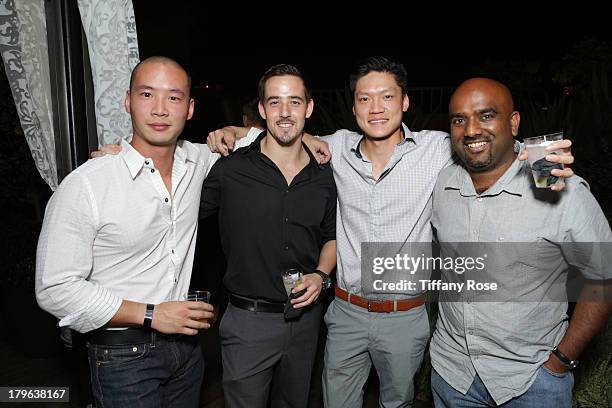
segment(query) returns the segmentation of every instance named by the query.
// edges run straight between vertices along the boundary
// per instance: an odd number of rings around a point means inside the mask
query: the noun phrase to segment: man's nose
[[[158,116],[164,116],[168,115],[168,111],[166,106],[166,102],[164,98],[156,98],[155,103],[153,106],[153,112],[152,110],[153,115]]]
[[[290,117],[291,115],[288,102],[283,102],[281,103],[280,112],[280,116],[283,117]]]
[[[465,131],[466,136],[470,136],[471,137],[476,136],[481,134],[482,130],[479,121],[475,120],[467,120]]]
[[[381,99],[379,98],[374,97],[371,104],[370,105],[370,112],[373,113],[380,113],[384,111],[384,105]]]

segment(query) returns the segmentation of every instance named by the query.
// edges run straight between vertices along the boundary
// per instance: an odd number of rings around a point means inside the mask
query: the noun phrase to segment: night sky
[[[475,15],[463,16],[461,21],[447,23],[425,13],[420,17],[406,15],[406,23],[387,21],[381,16],[377,22],[376,13],[391,13],[391,9],[371,11],[374,17],[364,21],[346,16],[341,23],[325,14],[310,16],[308,22],[294,21],[297,11],[289,12],[285,18],[265,14],[261,9],[251,16],[247,9],[223,12],[212,10],[208,1],[174,1],[171,9],[164,0],[133,0],[136,18],[141,58],[158,54],[169,55],[189,67],[196,84],[219,84],[227,91],[255,92],[257,82],[262,73],[274,63],[289,63],[298,66],[309,78],[313,89],[342,88],[352,65],[361,58],[374,55],[390,56],[406,65],[409,76],[409,86],[455,86],[487,62],[532,60],[544,63],[559,60],[576,42],[585,37],[612,39],[612,32],[603,25],[592,22],[588,29],[578,28],[575,23],[551,18],[528,20],[518,14],[515,21],[507,22],[492,17],[481,21]],[[422,18],[427,24],[419,24],[414,18]],[[266,18],[259,25],[256,18]]]

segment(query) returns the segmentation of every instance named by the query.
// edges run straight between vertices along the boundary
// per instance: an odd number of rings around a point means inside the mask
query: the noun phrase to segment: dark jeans
[[[155,408],[160,407],[197,407],[204,369],[204,362],[198,337],[184,336],[169,338],[155,335],[150,343],[116,346],[101,345],[88,343],[88,353],[91,372],[92,388],[97,408],[130,407]]]

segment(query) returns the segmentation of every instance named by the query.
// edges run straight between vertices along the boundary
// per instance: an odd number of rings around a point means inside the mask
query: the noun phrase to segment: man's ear
[[[308,103],[307,109],[306,112],[306,116],[304,117],[308,118],[312,115],[314,107],[314,102],[312,98],[311,98]]]
[[[130,96],[130,90],[126,91],[126,96],[124,102],[124,106],[127,113],[130,113],[130,100],[129,102]]]
[[[511,114],[510,121],[511,129],[513,137],[517,137],[518,135],[518,131],[520,123],[520,113],[517,111],[513,111]]]
[[[409,106],[409,99],[407,94],[405,94],[403,95],[402,104],[402,111],[405,112],[408,110]]]
[[[192,118],[194,111],[194,106],[195,102],[193,98],[190,98],[189,102],[189,106],[188,111],[187,120],[189,120]]]
[[[258,104],[258,109],[261,117],[265,120],[267,119],[265,111],[263,106],[261,102],[261,100]]]

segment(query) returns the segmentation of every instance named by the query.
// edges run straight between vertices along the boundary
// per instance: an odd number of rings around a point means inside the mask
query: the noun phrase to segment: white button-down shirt
[[[176,147],[172,172],[172,195],[168,192],[153,160],[144,157],[124,141],[121,153],[88,161],[66,177],[48,203],[37,249],[36,280],[36,295],[40,306],[60,319],[60,326],[68,326],[80,332],[87,332],[103,326],[117,313],[123,299],[152,304],[181,299],[189,288],[196,238],[198,213],[202,182],[219,154],[212,154],[206,145],[195,145],[182,140]],[[244,143],[249,143],[253,137],[245,138]]]

